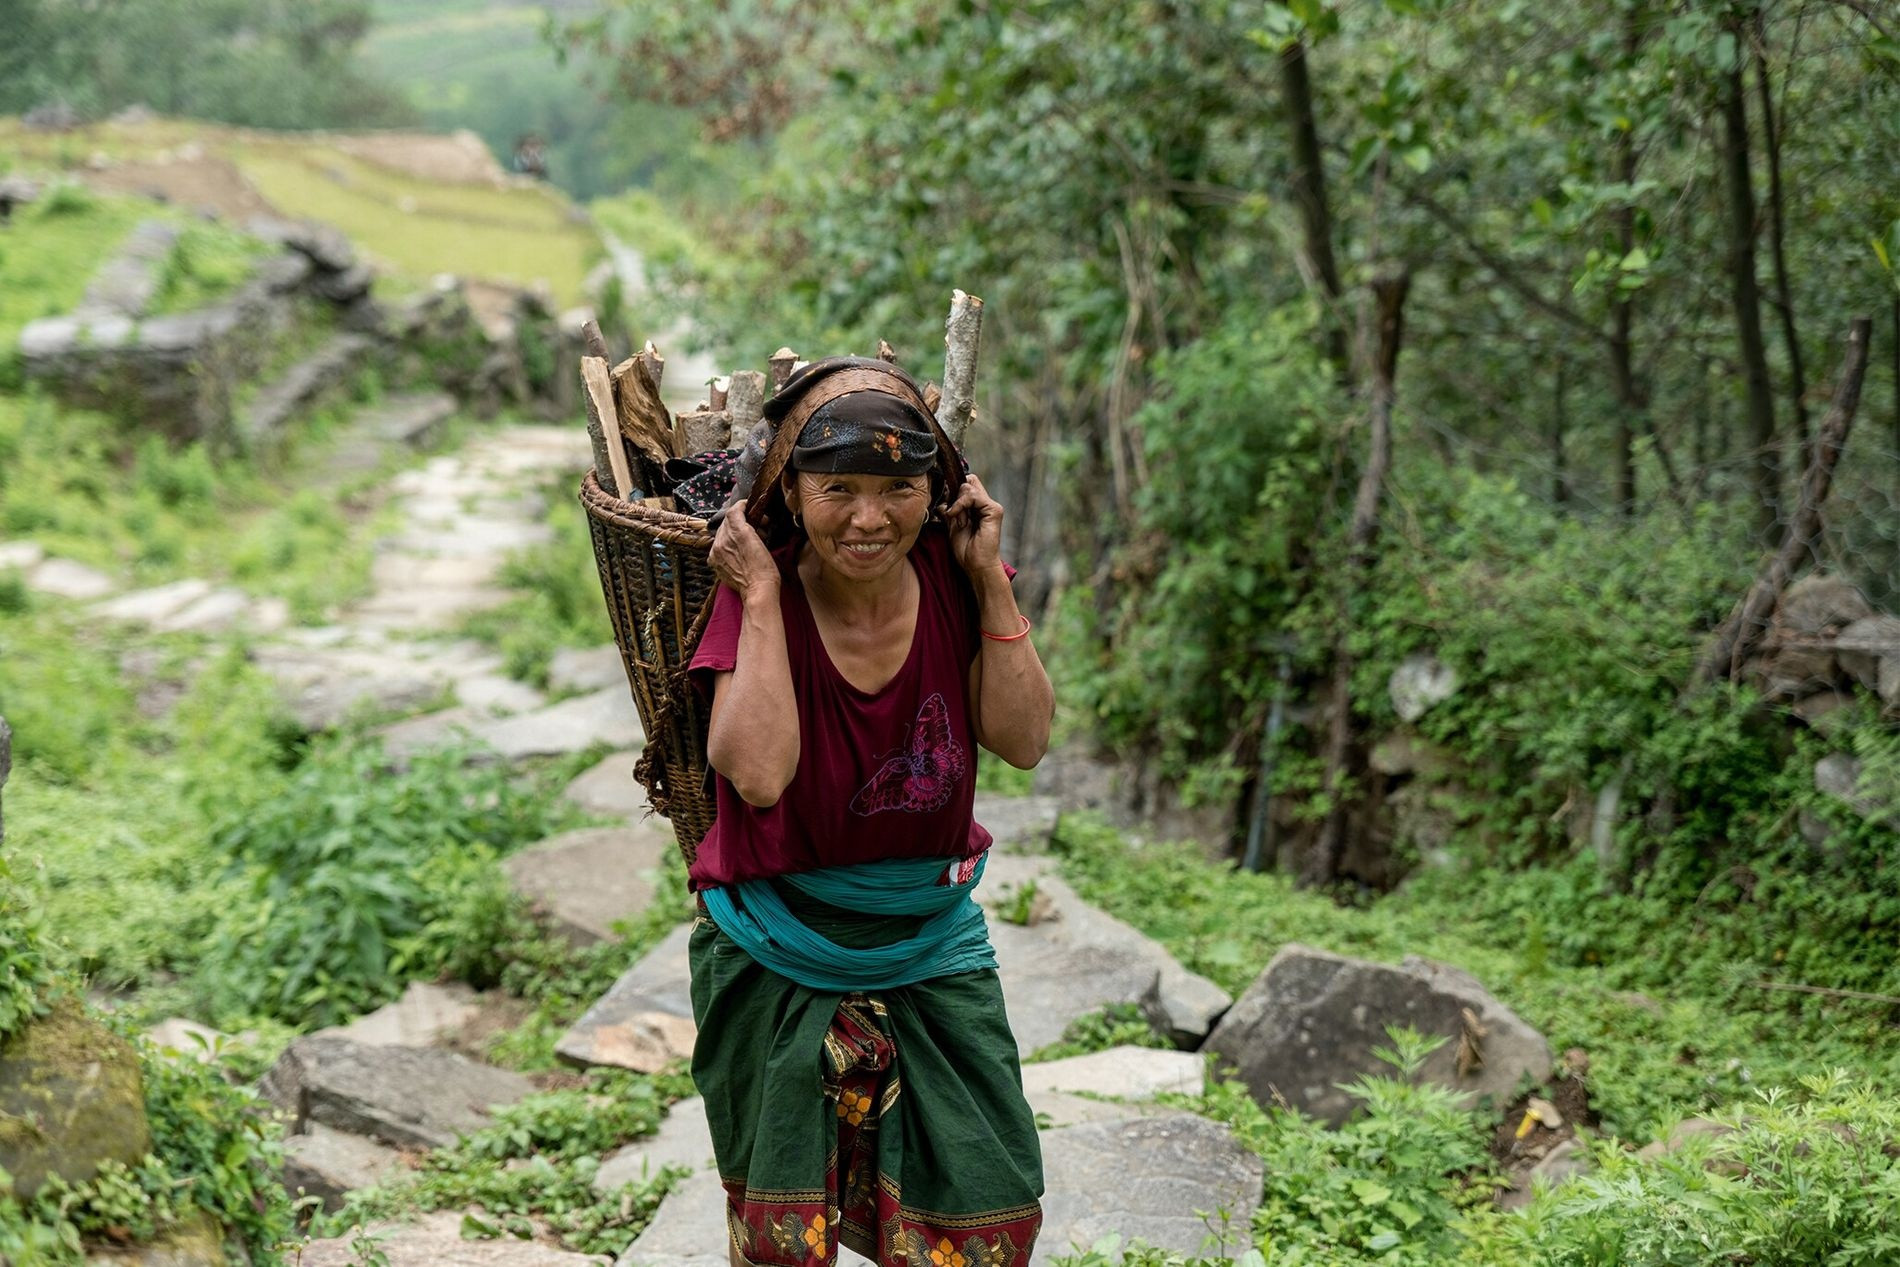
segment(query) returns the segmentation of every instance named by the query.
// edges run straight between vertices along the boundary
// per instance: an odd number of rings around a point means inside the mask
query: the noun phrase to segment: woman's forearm
[[[764,808],[775,804],[796,773],[800,752],[800,733],[779,596],[776,590],[749,597],[744,606],[735,667],[716,687],[708,737],[708,760],[749,804]]]
[[[1014,767],[1028,769],[1036,765],[1047,751],[1054,708],[1053,688],[1029,635],[1006,640],[983,637],[978,664],[977,731],[983,745]],[[1008,636],[1025,628],[1008,576],[1000,566],[972,579],[977,594],[979,621],[985,632]]]

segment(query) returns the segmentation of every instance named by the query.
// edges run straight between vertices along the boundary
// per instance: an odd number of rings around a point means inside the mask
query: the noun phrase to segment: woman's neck
[[[806,545],[801,545],[796,569],[809,602],[846,623],[857,624],[886,617],[907,604],[912,584],[913,571],[906,558],[886,576],[868,582],[842,579],[826,569],[817,554]]]

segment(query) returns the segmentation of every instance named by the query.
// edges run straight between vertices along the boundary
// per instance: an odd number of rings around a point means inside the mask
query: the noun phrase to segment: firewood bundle
[[[762,413],[768,394],[778,392],[804,362],[787,346],[770,356],[767,371],[741,370],[710,380],[707,398],[690,411],[674,416],[664,405],[661,390],[666,360],[650,340],[634,355],[612,365],[601,329],[591,319],[583,328],[583,396],[597,482],[602,491],[625,502],[645,502],[650,510],[683,511],[672,495],[679,477],[668,470],[669,460],[763,447],[771,435]],[[925,399],[952,443],[959,443],[974,414],[974,387],[983,300],[957,289],[946,324],[945,384],[925,386]],[[741,460],[738,496],[746,496],[755,469]],[[895,353],[887,342],[880,341],[877,356],[895,364]]]

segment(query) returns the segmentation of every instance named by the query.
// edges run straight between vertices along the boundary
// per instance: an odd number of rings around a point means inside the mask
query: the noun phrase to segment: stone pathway
[[[615,751],[569,785],[569,800],[624,825],[567,833],[516,854],[505,863],[511,883],[573,944],[600,942],[654,901],[658,867],[675,843],[665,822],[649,818],[630,771],[644,742],[618,657],[611,647],[561,654],[549,675],[559,700],[507,677],[499,656],[452,633],[466,616],[507,600],[501,569],[509,553],[548,540],[541,487],[549,473],[581,471],[589,453],[579,428],[516,426],[483,432],[460,449],[395,476],[389,486],[401,523],[378,547],[371,594],[320,628],[289,628],[282,608],[194,578],[126,594],[110,577],[41,554],[27,543],[0,543],[0,566],[20,569],[33,588],[88,603],[99,617],[164,631],[249,632],[256,664],[277,681],[298,721],[316,731],[362,716],[398,716],[378,732],[396,759],[442,743],[472,742],[491,760],[515,761],[609,743]],[[1184,1050],[1125,1049],[1025,1067],[1025,1088],[1044,1123],[1047,1225],[1037,1264],[1113,1231],[1183,1252],[1201,1250],[1207,1230],[1193,1210],[1227,1208],[1242,1228],[1261,1188],[1260,1166],[1220,1126],[1152,1102],[1161,1091],[1198,1091],[1204,1069],[1195,1049],[1232,1001],[1216,985],[1185,970],[1157,943],[1084,902],[1059,878],[1045,849],[1059,810],[1051,798],[980,798],[978,816],[998,838],[982,887],[1011,1016],[1024,1056],[1058,1039],[1072,1020],[1111,1004],[1135,1004]],[[421,1148],[446,1142],[532,1089],[531,1081],[460,1055],[492,1002],[462,987],[415,986],[403,999],[347,1026],[296,1040],[261,1085],[291,1115],[290,1180],[331,1205]],[[689,1057],[694,1039],[683,924],[628,970],[558,1044],[567,1062],[654,1071]],[[676,1105],[657,1136],[603,1160],[599,1183],[607,1187],[674,1163],[696,1171],[667,1201],[620,1267],[724,1267],[721,1197],[701,1104]],[[348,427],[321,479],[340,489],[373,473],[391,447],[412,442],[439,422],[437,401],[407,398],[383,403]],[[595,1261],[543,1244],[462,1242],[452,1213],[392,1231],[382,1245],[391,1262],[560,1263]],[[304,1263],[348,1262],[347,1241],[312,1245]]]

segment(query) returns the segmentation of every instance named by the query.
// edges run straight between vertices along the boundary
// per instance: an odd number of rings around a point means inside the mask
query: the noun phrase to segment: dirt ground
[[[105,192],[151,197],[187,209],[212,212],[228,223],[240,225],[259,217],[279,217],[279,213],[226,158],[201,154],[194,156],[174,156],[165,161],[127,161],[80,173],[87,184]]]

